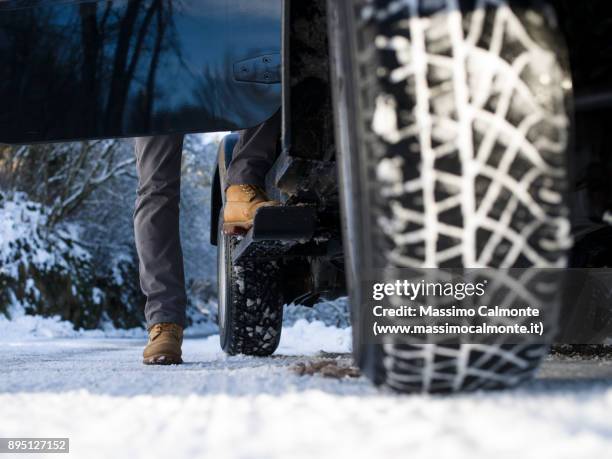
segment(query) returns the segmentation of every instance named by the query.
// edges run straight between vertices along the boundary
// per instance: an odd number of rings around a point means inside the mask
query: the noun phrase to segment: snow
[[[101,338],[103,332],[70,332],[59,322],[25,315],[8,324],[0,322],[4,359],[0,382],[0,437],[70,437],[71,457],[80,458],[288,458],[317,457],[344,458],[401,457],[424,458],[549,458],[564,459],[607,457],[612,449],[612,361],[548,360],[538,379],[515,391],[447,397],[427,396],[400,396],[376,389],[364,377],[335,379],[318,375],[300,376],[291,369],[296,364],[325,358],[349,364],[350,330],[299,320],[284,329],[280,349],[272,358],[230,357],[220,352],[218,335],[184,340],[184,366],[150,367],[140,364],[144,338]]]
[[[109,322],[104,325],[103,329],[87,330],[80,329],[76,330],[71,322],[62,320],[59,316],[49,317],[44,317],[37,315],[26,315],[19,304],[10,310],[11,320],[0,314],[0,345],[13,342],[27,342],[36,340],[58,338],[146,338],[146,332],[143,328],[123,329],[116,329]]]
[[[68,269],[64,256],[69,253],[73,259],[89,259],[89,253],[77,245],[69,246],[65,240],[78,240],[80,229],[77,224],[64,224],[59,226],[55,234],[42,234],[48,220],[48,210],[41,204],[28,200],[26,194],[17,192],[9,200],[0,193],[0,274],[15,278],[18,274],[18,267],[20,263],[31,263],[42,269],[57,266]],[[29,247],[29,251],[22,250],[23,247]]]
[[[352,337],[350,328],[339,328],[327,326],[322,322],[308,322],[304,319],[300,319],[295,322],[293,326],[286,328],[281,336],[281,343],[279,349],[279,353],[286,355],[313,355],[322,350],[332,353],[348,353],[351,349],[351,343]]]

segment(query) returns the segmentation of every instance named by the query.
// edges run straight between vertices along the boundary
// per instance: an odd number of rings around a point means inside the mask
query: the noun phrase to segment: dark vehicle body
[[[12,143],[23,143],[92,138],[129,137],[178,132],[224,131],[252,126],[270,117],[280,106],[280,81],[281,1],[257,2],[246,0],[123,0],[101,1],[33,0],[9,0],[0,2],[0,53],[3,57],[0,73],[0,99],[5,107],[0,114],[0,141]]]
[[[39,0],[10,0],[0,2],[0,101],[0,143],[24,143],[245,129],[266,120],[281,106],[283,122],[277,161],[267,177],[267,194],[282,203],[281,207],[262,209],[255,218],[253,229],[233,246],[227,264],[275,261],[283,266],[277,286],[284,302],[312,305],[320,298],[336,298],[347,294],[346,278],[361,268],[344,253],[353,242],[350,232],[343,235],[337,164],[337,143],[350,144],[355,140],[343,139],[336,127],[352,114],[339,110],[334,118],[334,92],[344,96],[346,79],[336,69],[336,80],[330,74],[329,31],[333,31],[345,1],[249,0],[113,0],[109,1]],[[560,0],[546,3],[555,10],[563,40],[559,40],[559,60],[572,71],[573,93],[571,100],[573,124],[569,163],[569,200],[575,244],[569,259],[573,267],[603,267],[612,264],[612,37],[612,5],[602,0],[583,2]],[[212,196],[211,243],[220,244],[219,217],[223,206],[223,182],[237,137],[236,133],[227,136],[221,145]],[[367,375],[378,370],[362,365]],[[344,211],[353,204],[344,200]],[[352,221],[352,225],[370,224]]]

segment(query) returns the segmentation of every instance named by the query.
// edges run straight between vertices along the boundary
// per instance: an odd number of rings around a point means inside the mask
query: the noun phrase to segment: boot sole
[[[243,222],[232,222],[223,224],[223,230],[224,234],[232,236],[243,235],[247,233],[251,229],[253,225],[253,220]]]
[[[143,364],[148,365],[175,365],[182,364],[183,362],[182,358],[173,356],[165,355],[158,355],[143,359]]]
[[[223,225],[223,230],[224,234],[232,236],[245,235],[252,227],[255,219],[250,219],[252,220],[233,222],[225,222]],[[259,209],[263,207],[273,207],[281,205],[276,201],[269,201],[256,208],[255,215]]]

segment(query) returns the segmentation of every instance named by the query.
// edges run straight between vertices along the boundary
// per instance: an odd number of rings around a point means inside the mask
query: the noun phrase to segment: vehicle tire
[[[248,260],[236,264],[232,264],[232,252],[239,241],[237,237],[225,235],[222,230],[223,219],[221,214],[219,218],[218,241],[218,279],[219,297],[218,318],[221,346],[224,351],[231,355],[242,354],[256,356],[269,356],[276,350],[280,341],[284,301],[279,280],[281,276],[279,264],[275,261],[258,261]]]
[[[566,154],[570,124],[567,107],[572,83],[564,60],[565,50],[556,25],[554,11],[543,2],[491,0],[473,1],[450,0],[376,1],[328,1],[328,21],[347,278],[350,293],[353,330],[353,351],[357,364],[373,382],[403,392],[449,392],[512,387],[531,377],[548,350],[548,345],[482,344],[374,344],[366,342],[359,311],[363,296],[363,267],[393,268],[480,267],[564,267],[571,240],[566,198]]]

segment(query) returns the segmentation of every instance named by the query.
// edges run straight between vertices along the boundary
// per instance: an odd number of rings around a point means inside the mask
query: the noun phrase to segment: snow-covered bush
[[[76,224],[63,223],[49,224],[50,211],[47,207],[32,201],[23,193],[8,194],[0,192],[0,313],[10,316],[11,312],[22,312],[47,316],[58,316],[73,323],[75,327],[94,328],[108,321],[119,327],[132,327],[142,324],[141,308],[134,304],[123,280],[132,268],[133,262],[122,258],[103,272],[93,270],[91,253],[81,243],[81,228]]]
[[[282,323],[286,326],[295,324],[298,320],[305,320],[309,322],[321,322],[328,326],[342,328],[346,328],[350,326],[350,321],[348,303],[348,299],[345,297],[330,301],[322,301],[312,307],[308,307],[293,304],[286,306]]]

